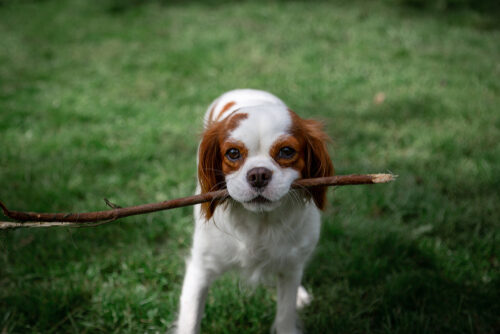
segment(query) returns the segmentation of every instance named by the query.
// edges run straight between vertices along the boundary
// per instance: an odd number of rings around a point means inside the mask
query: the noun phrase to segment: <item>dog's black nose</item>
[[[255,188],[262,188],[264,187],[271,181],[272,177],[272,171],[266,168],[262,167],[256,167],[248,171],[247,176],[247,180],[250,185]]]

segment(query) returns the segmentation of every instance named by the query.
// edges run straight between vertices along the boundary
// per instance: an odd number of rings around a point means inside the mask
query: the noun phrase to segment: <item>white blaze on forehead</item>
[[[292,121],[288,109],[283,106],[275,106],[261,106],[242,108],[237,113],[246,113],[248,117],[242,120],[234,130],[230,133],[229,138],[243,142],[248,150],[250,156],[258,153],[268,153],[270,148],[277,138],[285,134],[288,134],[291,127]]]

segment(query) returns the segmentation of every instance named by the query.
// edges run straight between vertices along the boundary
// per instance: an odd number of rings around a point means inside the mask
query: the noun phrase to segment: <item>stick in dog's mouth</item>
[[[16,221],[14,222],[0,222],[0,229],[8,229],[24,227],[41,227],[64,226],[80,227],[87,226],[94,226],[130,216],[143,214],[203,203],[211,201],[224,199],[228,197],[227,189],[185,197],[156,203],[152,203],[122,208],[117,207],[110,210],[78,213],[45,213],[14,211],[10,210],[0,201],[0,206],[3,210],[4,215]],[[390,174],[368,174],[360,175],[352,174],[308,179],[302,179],[293,183],[292,188],[305,188],[331,186],[337,186],[386,183],[393,181],[397,176]],[[261,201],[258,198],[253,200]],[[262,197],[263,200],[268,201],[268,200]]]

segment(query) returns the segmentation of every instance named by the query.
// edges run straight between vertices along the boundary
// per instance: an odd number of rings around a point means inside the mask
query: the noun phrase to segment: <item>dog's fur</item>
[[[301,332],[297,322],[296,309],[310,302],[310,296],[300,284],[305,264],[317,243],[320,230],[320,209],[324,208],[326,191],[324,187],[307,191],[290,189],[295,179],[328,176],[333,175],[334,170],[325,145],[327,138],[317,121],[303,119],[290,110],[280,99],[264,91],[246,89],[227,92],[214,101],[208,109],[204,119],[205,128],[198,152],[198,184],[197,191],[202,193],[227,188],[231,199],[197,205],[194,210],[196,224],[190,258],[188,262],[180,300],[180,310],[176,330],[178,334],[198,333],[208,288],[215,278],[229,269],[238,269],[247,281],[255,283],[274,276],[277,283],[277,312],[273,327],[278,334],[292,334]]]

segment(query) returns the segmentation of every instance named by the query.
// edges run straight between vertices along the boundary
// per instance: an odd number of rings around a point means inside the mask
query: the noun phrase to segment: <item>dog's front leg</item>
[[[198,260],[194,258],[187,262],[186,274],[184,279],[180,301],[180,310],[177,325],[176,334],[194,334],[199,333],[200,329],[201,319],[209,286],[213,280],[213,276]]]
[[[302,277],[302,269],[289,272],[278,275],[277,294],[277,312],[273,327],[273,331],[275,330],[277,334],[300,334],[301,332],[297,325],[298,321],[296,307],[297,297],[297,293]]]

